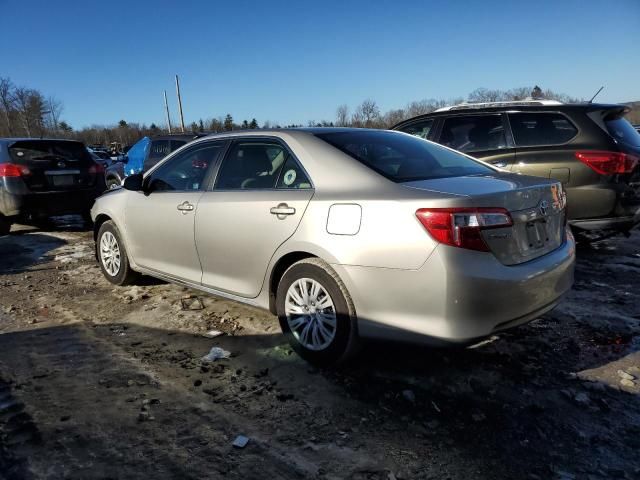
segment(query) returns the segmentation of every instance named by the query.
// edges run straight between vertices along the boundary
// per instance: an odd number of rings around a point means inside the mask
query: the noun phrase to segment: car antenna
[[[593,103],[593,101],[596,97],[604,88],[604,86],[601,86],[600,88],[594,95],[590,100],[588,103]]]

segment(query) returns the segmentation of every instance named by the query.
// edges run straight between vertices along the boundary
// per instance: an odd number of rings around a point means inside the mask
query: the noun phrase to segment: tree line
[[[133,144],[142,137],[168,133],[168,129],[163,125],[128,122],[123,119],[116,124],[107,125],[97,124],[79,129],[75,129],[61,117],[64,110],[62,102],[35,89],[16,85],[8,78],[0,78],[0,137],[42,137],[71,138],[83,141],[86,145],[101,145],[108,146],[114,142],[124,146]],[[334,120],[309,120],[306,126],[329,126],[375,128],[389,128],[403,120],[419,115],[429,113],[441,107],[468,102],[518,101],[532,98],[558,100],[566,103],[584,101],[575,97],[534,86],[505,90],[478,88],[466,96],[448,99],[428,99],[411,102],[404,107],[382,111],[375,100],[366,99],[354,107],[344,104],[337,107]],[[238,123],[231,114],[213,118],[201,119],[189,123],[185,133],[199,133],[264,128],[299,127],[304,126],[300,124],[283,124],[267,120],[260,125],[255,118],[245,119]],[[173,134],[181,130],[173,126]]]

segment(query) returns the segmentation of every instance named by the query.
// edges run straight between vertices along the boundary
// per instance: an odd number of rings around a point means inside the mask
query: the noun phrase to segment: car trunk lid
[[[100,169],[96,165],[89,153],[81,142],[61,140],[44,140],[35,139],[17,141],[9,146],[9,153],[12,163],[25,168],[22,179],[32,192],[80,189],[95,185]]]
[[[407,187],[456,195],[460,197],[451,201],[452,207],[503,208],[509,212],[513,221],[513,226],[482,229],[482,236],[490,251],[505,265],[516,265],[542,256],[558,248],[565,241],[565,196],[560,183],[541,178],[497,173],[493,175],[483,175],[442,178],[403,183]]]

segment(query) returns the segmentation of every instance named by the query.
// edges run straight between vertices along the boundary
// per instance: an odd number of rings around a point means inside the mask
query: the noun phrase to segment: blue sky
[[[598,100],[614,102],[640,100],[640,0],[601,0],[353,1],[182,1],[68,1],[0,0],[4,20],[0,32],[1,76],[9,76],[15,83],[36,88],[64,102],[63,118],[76,128],[122,120],[163,124],[162,90],[167,89],[174,119],[177,115],[173,74],[180,74],[186,122],[231,113],[236,121],[256,117],[259,122],[306,123],[310,120],[334,119],[336,107],[344,103],[352,108],[368,97],[377,101],[382,110],[401,107],[413,100],[464,96],[477,87],[505,89],[532,84],[588,99],[602,85],[606,85]]]

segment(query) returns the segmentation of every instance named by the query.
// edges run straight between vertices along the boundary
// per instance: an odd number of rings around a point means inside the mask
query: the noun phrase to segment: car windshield
[[[405,182],[428,179],[493,173],[492,169],[466,156],[443,147],[414,136],[397,132],[370,130],[318,133],[316,136],[394,182]]]
[[[640,147],[640,133],[624,118],[618,118],[616,119],[606,121],[607,128],[610,134],[617,140],[631,146]]]

